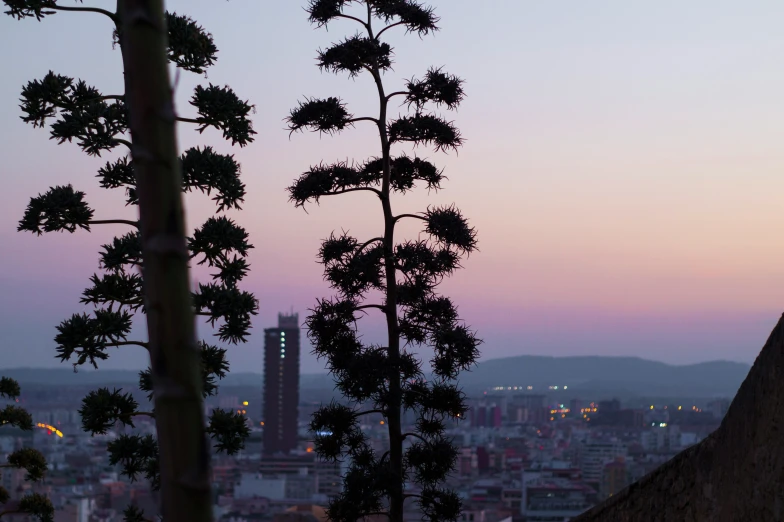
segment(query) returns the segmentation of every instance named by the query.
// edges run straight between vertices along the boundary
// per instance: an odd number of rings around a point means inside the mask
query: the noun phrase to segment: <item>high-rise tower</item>
[[[264,376],[263,419],[264,424],[263,437],[263,451],[265,455],[287,454],[298,446],[299,369],[300,359],[300,332],[298,314],[278,314],[278,328],[265,329],[265,343],[264,347],[265,357]]]

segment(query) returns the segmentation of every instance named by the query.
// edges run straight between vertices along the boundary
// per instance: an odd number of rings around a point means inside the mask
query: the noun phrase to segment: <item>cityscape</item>
[[[0,522],[784,522],[784,317],[781,313],[784,249],[781,234],[784,31],[784,2],[577,2],[565,7],[553,2],[430,0],[0,0],[0,154],[4,182],[0,205]]]
[[[700,442],[719,426],[730,404],[729,397],[671,399],[669,403],[648,404],[634,399],[585,399],[565,383],[538,388],[532,385],[493,387],[468,399],[469,415],[446,430],[460,451],[455,469],[448,481],[464,500],[463,522],[552,522],[569,520],[639,480],[683,450]],[[308,427],[312,413],[320,406],[311,390],[306,401],[300,400],[299,360],[301,347],[298,314],[280,314],[277,326],[265,329],[264,344],[265,370],[263,386],[221,387],[218,395],[207,400],[205,407],[231,409],[245,417],[251,432],[243,450],[233,458],[214,454],[212,472],[215,517],[222,522],[293,520],[324,522],[327,499],[341,491],[344,464],[327,462],[317,457]],[[51,468],[44,482],[33,484],[25,481],[23,469],[3,472],[2,486],[19,494],[31,487],[49,495],[55,507],[55,522],[119,522],[128,503],[154,513],[158,503],[144,478],[131,483],[107,462],[106,442],[122,433],[155,434],[155,424],[141,419],[134,428],[121,427],[102,436],[91,436],[81,430],[80,403],[89,387],[35,385],[18,399],[36,420],[36,429],[28,433],[4,427],[0,442],[3,454],[27,445],[42,450]],[[369,415],[360,425],[380,452],[389,438],[381,415]],[[405,520],[420,520],[420,515],[412,509]],[[412,415],[403,418],[406,427],[414,424]]]

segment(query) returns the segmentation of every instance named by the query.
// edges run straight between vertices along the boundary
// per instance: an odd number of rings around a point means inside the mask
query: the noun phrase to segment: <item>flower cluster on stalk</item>
[[[467,407],[457,381],[458,374],[474,365],[481,341],[460,319],[454,302],[436,291],[442,280],[459,268],[461,259],[477,249],[476,231],[455,206],[432,206],[420,213],[386,217],[387,225],[410,218],[422,221],[424,234],[418,239],[391,243],[385,235],[367,240],[335,233],[323,241],[319,254],[325,277],[337,295],[319,300],[307,319],[308,334],[317,356],[325,361],[345,401],[329,403],[314,414],[310,426],[317,454],[328,460],[349,460],[342,492],[330,500],[328,514],[331,520],[352,522],[371,514],[388,514],[403,483],[416,485],[402,497],[417,502],[424,517],[432,521],[454,521],[460,516],[461,504],[458,495],[444,485],[455,464],[458,452],[446,433],[450,424],[464,417]],[[385,132],[389,144],[431,145],[436,151],[456,150],[464,141],[454,123],[426,110],[429,105],[454,110],[464,98],[463,80],[432,67],[422,79],[410,79],[402,91],[384,95],[380,74],[392,68],[393,49],[379,38],[386,30],[398,25],[422,36],[439,30],[433,9],[413,0],[311,0],[307,9],[312,23],[320,27],[342,18],[363,25],[367,35],[358,34],[319,52],[317,62],[321,69],[353,77],[367,71],[378,84],[382,106],[397,94],[414,113],[388,121],[352,116],[341,98],[305,99],[287,117],[290,132],[307,130],[331,134],[368,119]],[[287,189],[292,203],[299,207],[328,196],[364,191],[388,202],[391,193],[402,194],[419,186],[438,191],[445,179],[443,171],[425,158],[403,154],[392,156],[385,150],[382,156],[351,163],[346,161],[312,166]],[[363,415],[376,412],[388,418],[395,409],[415,412],[416,424],[410,433],[390,433],[390,440],[406,440],[401,463],[404,475],[395,474],[390,452],[377,453],[360,424]],[[383,313],[404,345],[397,354],[388,347],[366,344],[361,337],[356,322],[372,308]],[[347,9],[354,4],[366,7],[366,14],[351,14]],[[374,34],[372,19],[380,18],[387,26]],[[427,369],[421,354],[432,352]],[[394,294],[388,274],[393,273]],[[382,296],[381,302],[372,302],[375,296]]]

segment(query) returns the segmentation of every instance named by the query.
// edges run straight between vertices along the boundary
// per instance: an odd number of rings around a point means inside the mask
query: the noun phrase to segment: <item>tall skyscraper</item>
[[[263,434],[263,451],[265,455],[287,454],[297,447],[298,441],[299,370],[300,360],[300,332],[298,314],[278,314],[278,328],[265,329],[265,352],[263,414],[264,429]]]

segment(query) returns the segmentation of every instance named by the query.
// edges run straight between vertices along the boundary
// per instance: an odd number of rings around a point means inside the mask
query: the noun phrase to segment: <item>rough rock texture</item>
[[[652,473],[613,497],[573,520],[580,522],[647,522],[660,521],[753,522],[784,521],[784,404],[784,317],[782,317],[763,348],[733,401],[719,429],[699,444],[684,451]]]

